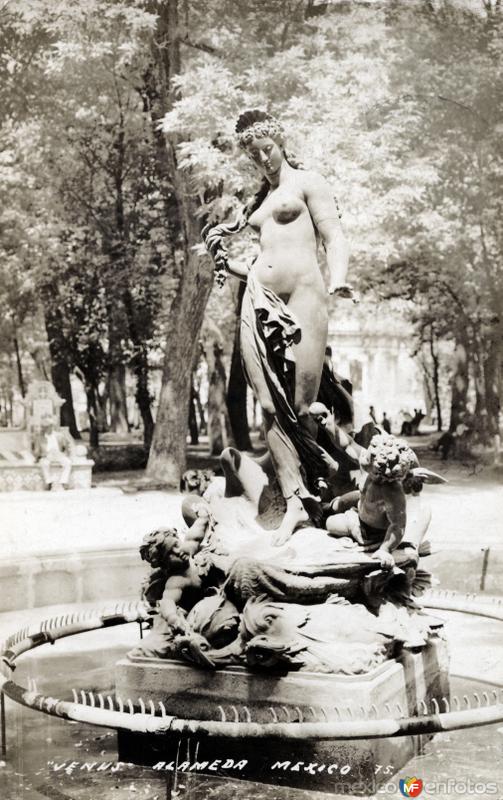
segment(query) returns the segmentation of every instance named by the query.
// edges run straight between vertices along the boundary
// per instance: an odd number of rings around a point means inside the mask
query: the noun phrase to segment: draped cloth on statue
[[[288,496],[295,494],[305,495],[305,488],[299,484],[299,465],[303,467],[307,485],[311,490],[315,490],[317,478],[327,477],[334,460],[349,469],[355,469],[359,465],[342,450],[329,455],[319,444],[299,419],[295,410],[295,355],[293,346],[301,340],[302,332],[294,315],[276,293],[260,284],[250,272],[241,310],[241,337],[242,349],[246,347],[248,361],[253,353],[253,363],[243,364],[247,381],[256,395],[261,396],[255,385],[264,381],[269,393],[275,416],[269,435],[278,436],[291,455],[292,468],[289,475]]]
[[[352,424],[354,419],[354,408],[353,399],[351,393],[351,383],[339,375],[325,362],[323,368],[321,382],[317,400],[325,405],[334,415],[340,425]]]

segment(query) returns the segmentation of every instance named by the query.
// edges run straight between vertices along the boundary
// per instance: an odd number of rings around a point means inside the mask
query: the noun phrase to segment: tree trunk
[[[487,439],[487,417],[486,394],[485,371],[485,361],[486,355],[484,347],[486,343],[477,338],[472,360],[472,368],[475,391],[475,402],[474,417],[476,433],[478,438],[483,441]]]
[[[126,392],[126,369],[124,365],[115,363],[110,367],[108,377],[108,395],[110,407],[110,430],[116,433],[128,433],[129,427],[127,417]]]
[[[229,443],[230,424],[228,418],[225,394],[226,394],[226,378],[225,369],[222,359],[222,350],[218,343],[211,341],[207,349],[207,356],[209,378],[208,397],[208,434],[210,455],[219,455]]]
[[[438,352],[435,348],[435,335],[432,327],[430,337],[430,353],[432,361],[433,370],[432,375],[433,391],[437,417],[437,431],[441,433],[443,425],[441,404],[439,386],[439,359]]]
[[[500,331],[495,331],[495,335],[487,342],[487,347],[484,371],[485,391],[487,422],[487,432],[489,437],[493,437],[499,434],[499,427],[501,407],[501,400],[502,378],[501,374],[502,364],[502,335]]]
[[[103,398],[100,398],[97,377],[93,371],[85,372],[82,364],[75,364],[75,372],[77,376],[82,382],[86,396],[87,404],[87,411],[89,419],[90,441],[90,446],[96,448],[99,446],[99,434],[102,429],[100,425],[100,419],[102,415],[102,408]]]
[[[119,126],[115,135],[114,148],[115,153],[113,177],[115,192],[115,228],[112,237],[104,241],[104,250],[110,260],[112,282],[108,288],[107,307],[109,334],[109,357],[108,390],[110,409],[110,429],[116,433],[127,433],[129,429],[127,409],[126,374],[126,361],[123,344],[127,336],[129,322],[124,294],[127,293],[127,279],[126,258],[123,185],[124,177],[125,141],[124,121],[121,113],[119,117]]]
[[[433,388],[431,384],[431,380],[429,375],[425,368],[424,359],[419,360],[423,370],[422,378],[424,397],[425,395],[425,403],[426,407],[425,412],[427,417],[434,418],[434,404]]]
[[[11,389],[8,394],[8,412],[9,426],[13,428],[14,420],[13,412],[14,408],[13,395],[12,389]]]
[[[87,403],[87,407],[90,425],[90,440],[89,438],[90,447],[94,448],[98,448],[99,444],[98,414],[97,411],[97,391],[96,387],[87,384],[85,388]]]
[[[107,302],[108,330],[108,337],[109,341],[107,390],[110,412],[110,430],[115,433],[127,433],[129,429],[127,414],[126,376],[125,357],[123,349],[123,341],[127,338],[128,330],[128,320],[126,310],[121,296],[119,295]],[[113,252],[112,260],[120,269],[120,247]]]
[[[107,432],[109,429],[107,414],[108,395],[106,388],[101,394],[97,385],[95,392],[96,404],[96,422],[99,432],[102,433]]]
[[[193,363],[209,288],[204,281],[188,280],[190,274],[194,275],[196,257],[191,252],[187,257],[184,280],[178,291],[178,300],[174,303],[168,326],[161,388],[152,443],[146,473],[151,477],[162,480],[175,487],[179,486],[181,476],[185,470],[186,460],[186,445],[191,384],[191,373],[187,366]]]
[[[189,409],[189,418],[188,422],[191,442],[192,445],[199,445],[199,434],[197,422],[196,411],[195,394],[194,387],[192,381],[191,387],[191,391]]]
[[[196,409],[199,420],[198,426],[199,428],[199,433],[202,435],[207,434],[207,422],[205,414],[203,405],[201,401],[200,392],[200,384],[196,384],[194,377],[193,378],[192,387],[194,395],[194,400]]]
[[[60,362],[53,365],[51,371],[52,381],[59,396],[65,401],[61,407],[60,412],[60,421],[61,425],[68,428],[71,435],[74,439],[81,439],[81,435],[77,425],[73,401],[70,377],[70,372],[67,365]]]
[[[145,448],[149,449],[151,444],[154,428],[154,423],[151,406],[151,397],[148,386],[148,363],[146,351],[142,349],[140,353],[134,357],[133,366],[137,382],[135,395],[142,419],[143,425],[143,439]]]
[[[67,426],[73,438],[77,439],[81,438],[76,421],[70,377],[70,366],[66,354],[67,348],[62,329],[62,319],[57,309],[51,312],[47,311],[44,316],[51,360],[51,375],[53,384],[59,396],[65,401],[60,410],[60,421],[62,426]]]
[[[19,386],[22,397],[26,396],[25,395],[25,387],[21,361],[19,349],[19,344],[18,339],[16,334],[13,339],[14,348],[15,352],[17,369]]]
[[[449,430],[453,433],[466,412],[469,378],[469,363],[467,342],[457,340],[453,357],[454,365],[451,383],[451,409]]]
[[[165,481],[177,487],[186,464],[186,445],[191,385],[191,368],[193,364],[205,307],[212,282],[212,274],[207,261],[200,258],[194,253],[193,246],[200,241],[200,222],[196,217],[197,201],[190,189],[188,181],[178,168],[176,154],[177,137],[163,138],[158,130],[158,121],[171,109],[178,98],[172,79],[181,72],[180,45],[178,35],[178,0],[167,0],[148,4],[157,16],[156,30],[152,40],[152,53],[156,73],[149,76],[156,84],[147,88],[155,140],[159,173],[164,176],[166,184],[172,187],[176,208],[176,227],[171,234],[181,242],[182,258],[174,269],[177,286],[168,320],[162,382],[154,432],[147,469],[148,475]]]
[[[135,397],[143,421],[143,437],[145,449],[150,449],[154,427],[154,421],[152,413],[152,398],[149,391],[149,378],[148,347],[140,332],[141,328],[137,323],[137,316],[132,296],[130,291],[127,287],[123,296],[128,325],[129,334],[135,349],[129,365],[136,378],[136,386]]]
[[[252,450],[247,413],[247,385],[242,363],[240,349],[240,318],[242,301],[246,287],[244,281],[239,283],[236,307],[236,318],[233,349],[226,400],[231,428],[236,447],[240,450]]]

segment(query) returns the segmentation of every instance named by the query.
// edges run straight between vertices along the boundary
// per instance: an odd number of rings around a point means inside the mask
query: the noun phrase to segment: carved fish
[[[226,597],[222,592],[217,592],[200,600],[192,609],[187,616],[187,623],[190,629],[202,636],[215,647],[221,647],[227,645],[237,636],[239,623],[239,614],[236,608]]]

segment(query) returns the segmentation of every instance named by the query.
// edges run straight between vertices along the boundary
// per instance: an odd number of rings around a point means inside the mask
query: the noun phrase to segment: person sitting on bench
[[[73,443],[67,431],[55,431],[52,417],[48,415],[41,418],[41,431],[35,434],[32,443],[32,452],[40,465],[45,485],[47,489],[63,487],[68,488],[72,464],[70,456]],[[59,481],[53,481],[51,477],[51,467],[55,464],[61,465],[61,475]]]

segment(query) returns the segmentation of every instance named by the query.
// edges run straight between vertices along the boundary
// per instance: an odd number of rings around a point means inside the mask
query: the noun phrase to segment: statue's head
[[[404,442],[391,435],[385,434],[373,435],[368,448],[360,455],[360,465],[371,477],[374,481],[382,483],[402,481],[412,469],[418,466],[418,460],[412,449]]]
[[[146,561],[154,568],[162,568],[170,572],[178,572],[187,566],[189,559],[188,553],[183,549],[181,539],[177,530],[168,528],[156,530],[145,535],[142,544],[139,549],[141,558]]]
[[[238,119],[235,128],[240,147],[247,153],[260,173],[268,180],[273,179],[278,173],[285,158],[284,147],[284,131],[279,121],[267,112],[257,109],[242,112]]]
[[[195,493],[201,496],[204,494],[214,476],[213,470],[209,469],[199,470],[201,469],[192,469],[184,472],[181,479],[180,488],[182,492]]]

